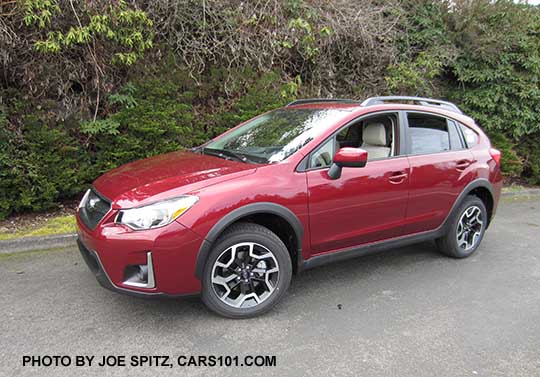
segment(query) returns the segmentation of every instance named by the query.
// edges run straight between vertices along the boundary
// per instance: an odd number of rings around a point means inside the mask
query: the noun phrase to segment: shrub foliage
[[[190,148],[261,112],[279,106],[296,97],[323,96],[362,98],[376,94],[404,94],[449,98],[474,117],[503,152],[503,170],[508,177],[540,185],[540,8],[509,0],[400,0],[333,1],[311,0],[227,1],[223,0],[187,1],[100,0],[86,1],[60,0],[0,1],[0,218],[25,210],[44,210],[76,196],[98,175],[125,162],[181,148]]]

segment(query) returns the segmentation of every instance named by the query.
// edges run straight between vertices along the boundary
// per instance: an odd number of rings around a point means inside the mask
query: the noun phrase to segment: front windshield
[[[334,109],[281,109],[275,110],[254,119],[228,134],[213,141],[205,146],[203,153],[215,154],[223,153],[223,156],[235,157],[246,162],[267,163],[279,162],[287,158],[322,132],[330,125],[345,115],[349,111]]]

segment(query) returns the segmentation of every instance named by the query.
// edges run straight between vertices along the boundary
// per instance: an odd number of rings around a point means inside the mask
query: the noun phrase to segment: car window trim
[[[453,150],[462,150],[467,149],[467,145],[464,145],[463,139],[458,129],[459,128],[456,122],[452,120],[447,118],[447,122],[449,130],[450,142],[450,149]],[[457,138],[458,145],[454,145],[455,141],[453,135],[454,135],[454,133]]]
[[[455,121],[457,129],[465,149],[469,149],[471,148],[468,144],[465,138],[464,132],[463,131],[462,126],[467,127],[460,122]],[[469,126],[468,128],[470,129]]]

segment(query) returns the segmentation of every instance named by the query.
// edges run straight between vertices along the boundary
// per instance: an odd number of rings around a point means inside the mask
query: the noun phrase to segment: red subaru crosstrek
[[[206,305],[219,314],[236,318],[254,316],[267,311],[283,297],[294,273],[326,263],[400,245],[433,239],[444,254],[458,258],[468,257],[477,249],[496,209],[501,189],[500,152],[493,148],[481,129],[452,103],[418,97],[375,97],[361,103],[349,100],[320,99],[300,100],[245,122],[201,146],[188,151],[179,151],[126,164],[99,177],[81,201],[77,215],[80,250],[89,267],[102,285],[115,291],[141,296],[179,296],[200,293]]]

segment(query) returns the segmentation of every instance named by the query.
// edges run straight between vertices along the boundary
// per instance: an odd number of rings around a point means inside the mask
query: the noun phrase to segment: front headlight
[[[195,204],[198,200],[198,196],[183,196],[158,202],[145,206],[131,209],[121,210],[116,218],[116,222],[127,226],[135,230],[153,229],[164,226],[172,222]]]

